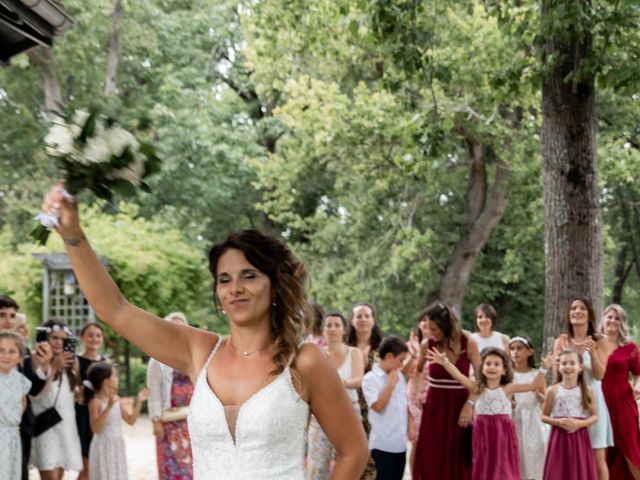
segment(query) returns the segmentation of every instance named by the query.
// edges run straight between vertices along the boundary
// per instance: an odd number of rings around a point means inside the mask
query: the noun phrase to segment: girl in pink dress
[[[539,389],[544,385],[545,369],[540,369],[532,384],[512,384],[513,374],[510,361],[505,351],[499,348],[489,347],[481,352],[481,365],[475,382],[463,374],[443,353],[433,347],[427,354],[429,360],[442,365],[452,377],[466,387],[470,392],[469,402],[475,405],[476,419],[473,427],[472,438],[473,465],[472,472],[472,480],[520,480],[518,444],[514,425],[511,419],[513,393]],[[552,355],[543,358],[543,366],[548,369],[552,363]]]
[[[593,390],[588,385],[583,373],[584,368],[582,356],[574,350],[566,349],[557,354],[558,369],[556,383],[548,390],[543,407],[542,421],[552,426],[544,469],[544,480],[598,480],[588,427],[597,421],[596,406]]]

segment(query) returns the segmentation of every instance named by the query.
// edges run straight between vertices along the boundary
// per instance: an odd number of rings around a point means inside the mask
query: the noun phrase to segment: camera
[[[76,347],[77,341],[74,337],[68,337],[63,339],[63,351],[66,352],[70,352],[73,354],[75,354]]]
[[[36,330],[36,334],[35,339],[36,343],[39,343],[48,342],[49,328],[45,327],[37,327]]]

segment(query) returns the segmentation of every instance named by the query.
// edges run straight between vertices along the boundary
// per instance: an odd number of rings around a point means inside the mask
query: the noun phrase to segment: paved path
[[[151,423],[147,415],[141,415],[136,424],[130,426],[123,422],[123,431],[125,439],[128,467],[129,480],[157,480],[156,461],[155,438],[152,433],[152,428]],[[68,472],[64,475],[63,480],[77,480],[77,473]],[[31,469],[30,473],[29,480],[39,480],[40,477],[36,469]]]

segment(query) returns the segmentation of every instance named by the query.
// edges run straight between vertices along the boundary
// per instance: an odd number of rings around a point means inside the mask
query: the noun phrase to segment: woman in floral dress
[[[158,476],[160,480],[172,480],[177,479],[188,480],[193,477],[193,473],[191,447],[186,418],[163,423],[160,418],[163,412],[171,408],[181,407],[189,405],[193,391],[193,385],[189,377],[180,371],[167,366],[151,358],[147,371],[147,384],[150,390],[149,407],[149,413],[153,423],[154,433],[156,438]],[[180,312],[173,312],[164,319],[181,324],[188,324],[185,315]]]

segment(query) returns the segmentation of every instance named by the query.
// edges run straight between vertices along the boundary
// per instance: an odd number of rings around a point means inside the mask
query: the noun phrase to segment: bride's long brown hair
[[[269,277],[275,295],[271,309],[271,330],[274,341],[274,349],[273,358],[276,368],[273,373],[280,373],[298,353],[299,334],[304,320],[313,316],[312,310],[307,300],[305,289],[307,274],[304,264],[294,256],[290,249],[279,239],[270,234],[253,229],[249,229],[232,233],[224,240],[212,246],[209,253],[209,270],[213,276],[214,293],[217,285],[217,267],[219,259],[225,252],[231,249],[240,250],[251,265]]]

